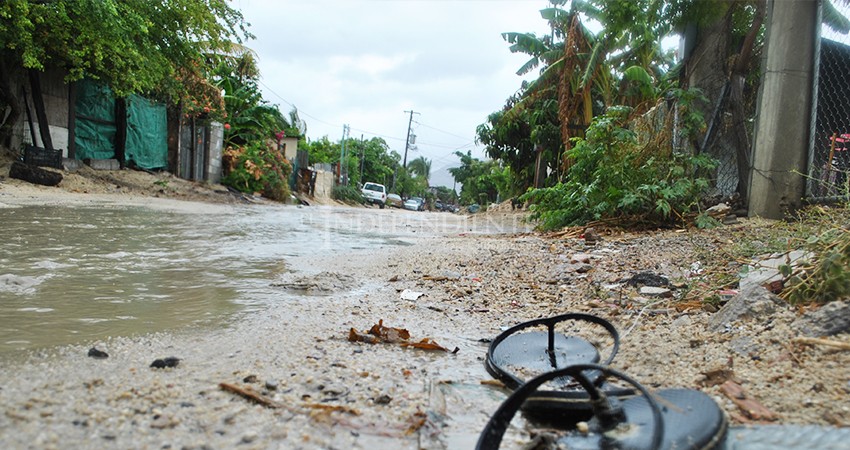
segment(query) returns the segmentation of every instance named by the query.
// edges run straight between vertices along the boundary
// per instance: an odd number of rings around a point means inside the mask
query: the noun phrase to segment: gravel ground
[[[721,392],[719,382],[731,378],[776,416],[770,423],[849,426],[850,422],[850,352],[791,343],[798,334],[789,326],[799,312],[785,307],[770,315],[712,331],[707,325],[713,313],[702,309],[679,312],[673,299],[643,296],[622,281],[643,270],[669,277],[674,283],[685,284],[698,255],[727,241],[730,227],[709,231],[665,231],[607,234],[593,247],[578,238],[554,238],[531,233],[495,235],[477,233],[517,226],[520,215],[496,212],[469,219],[470,232],[443,236],[422,233],[415,244],[386,253],[364,250],[345,258],[324,254],[291,263],[314,281],[318,292],[217,329],[192,329],[179,333],[113,339],[95,344],[110,355],[101,360],[86,356],[91,344],[59,348],[3,363],[0,369],[0,448],[248,448],[434,448],[469,448],[507,391],[486,383],[491,379],[482,366],[488,343],[506,327],[530,319],[570,312],[589,312],[612,321],[622,335],[621,349],[612,364],[651,388],[688,387],[710,393],[735,423],[766,423],[749,417]],[[65,202],[109,202],[110,196],[97,190],[84,194],[66,189],[50,190],[6,182],[0,184],[0,203]],[[385,326],[407,328],[413,342],[428,337],[450,352],[348,341],[351,328],[364,332],[381,320]],[[222,388],[221,382],[252,390],[270,402],[266,407]],[[527,435],[519,419],[502,448],[519,448]],[[180,357],[177,367],[160,369],[149,367],[154,358]],[[161,205],[164,200],[136,196],[128,196],[140,204]],[[199,208],[197,203],[171,201],[168,208]],[[423,294],[414,300],[401,299],[404,289]],[[744,221],[732,227],[758,227],[758,223]],[[280,289],[294,288],[287,280],[281,280]],[[848,343],[847,334],[831,337]]]

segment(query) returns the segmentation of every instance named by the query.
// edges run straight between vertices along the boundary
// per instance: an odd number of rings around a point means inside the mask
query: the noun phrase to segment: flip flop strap
[[[600,317],[582,313],[567,313],[561,315],[527,321],[509,328],[496,337],[489,347],[487,360],[489,364],[495,360],[495,350],[501,342],[518,331],[531,327],[545,325],[548,333],[547,350],[553,369],[558,368],[555,359],[555,324],[572,320],[589,322],[600,326],[606,330],[614,341],[609,356],[599,364],[607,366],[612,362],[618,351],[620,343],[619,333],[612,323]],[[493,368],[498,374],[497,378],[508,384],[519,384],[523,382],[492,363]]]
[[[476,450],[497,450],[510,423],[516,413],[528,397],[546,382],[559,377],[568,376],[572,377],[586,390],[594,404],[607,404],[604,394],[581,372],[586,371],[598,371],[623,380],[632,385],[644,395],[652,411],[653,421],[653,431],[650,449],[660,449],[664,432],[661,409],[650,393],[640,383],[621,372],[599,364],[577,364],[545,373],[525,383],[516,390],[502,403],[494,414],[489,420],[476,445]]]

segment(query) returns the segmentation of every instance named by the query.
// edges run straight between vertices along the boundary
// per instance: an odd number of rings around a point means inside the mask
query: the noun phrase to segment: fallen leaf
[[[378,337],[369,334],[365,334],[358,332],[355,328],[350,328],[348,340],[352,342],[363,342],[373,344],[380,342]]]
[[[431,339],[429,338],[423,338],[420,342],[412,343],[402,343],[401,345],[405,347],[412,347],[427,350],[436,350],[448,352],[449,350],[441,346]]]
[[[410,338],[410,334],[408,330],[405,329],[388,327],[383,326],[383,320],[381,319],[378,324],[375,325],[369,330],[369,334],[377,337],[384,342],[398,342],[402,340],[406,340]]]
[[[427,420],[427,415],[421,411],[417,411],[409,418],[410,425],[405,432],[405,435],[409,435],[414,433],[418,431],[422,426],[424,426]]]

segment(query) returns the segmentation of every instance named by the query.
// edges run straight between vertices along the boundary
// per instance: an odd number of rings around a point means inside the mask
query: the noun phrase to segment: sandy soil
[[[86,356],[91,344],[59,348],[0,366],[0,448],[432,448],[472,448],[488,417],[507,393],[485,382],[492,380],[482,367],[488,340],[521,321],[573,311],[593,313],[612,321],[622,335],[622,346],[613,364],[651,388],[686,387],[708,392],[736,423],[810,424],[848,426],[850,422],[850,352],[790,343],[797,334],[789,325],[799,313],[787,307],[759,320],[738,322],[719,332],[705,326],[713,313],[703,310],[678,311],[671,298],[648,298],[619,282],[645,269],[684,283],[701,249],[718,247],[728,240],[729,229],[680,232],[676,230],[608,235],[592,247],[579,238],[553,238],[531,233],[491,236],[473,233],[516,225],[521,215],[500,210],[469,220],[470,233],[420,237],[418,244],[390,253],[362,251],[347,258],[319,254],[309,260],[312,273],[322,273],[329,289],[218,330],[191,330],[132,339],[117,338],[96,344],[110,356],[100,360]],[[129,202],[157,207],[196,209],[199,203],[185,201],[243,202],[213,187],[184,182],[168,176],[123,172],[119,175],[70,174],[58,188],[43,188],[7,179],[0,181],[0,202],[8,205],[56,202],[105,205]],[[348,341],[350,328],[365,332],[381,319],[386,326],[407,328],[415,341],[428,337],[455,353]],[[722,391],[718,382],[735,379],[749,395],[776,416],[770,420],[749,419]],[[222,382],[253,390],[271,403],[265,407],[221,387]],[[527,435],[522,421],[514,421],[512,435],[501,448],[520,448]],[[180,357],[177,368],[149,368],[154,358]],[[404,289],[424,294],[413,301],[400,298]],[[734,227],[755,227],[759,224],[743,221]],[[840,334],[833,339],[850,341],[850,336]]]

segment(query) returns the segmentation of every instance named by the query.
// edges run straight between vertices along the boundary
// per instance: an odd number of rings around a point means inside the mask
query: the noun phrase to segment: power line
[[[296,109],[298,113],[318,122],[333,127],[338,128],[344,126],[326,121],[314,116],[299,108],[294,104],[287,100],[260,80],[257,81],[269,92],[274,95],[280,100],[291,107]],[[387,135],[349,126],[349,130],[363,133],[372,136],[400,142],[407,142],[407,139],[394,136]],[[428,128],[456,137],[463,139],[468,139],[470,138],[451,133],[422,123],[417,121],[410,122]],[[444,144],[425,142],[420,142],[421,145],[425,145],[430,147],[434,147],[450,149],[459,148],[455,145]],[[474,144],[474,140],[463,146],[464,147]]]
[[[451,136],[457,137],[465,140],[470,138],[467,136],[462,136],[443,130],[437,128],[420,122],[415,121],[413,122],[419,125],[433,130],[438,131]]]

